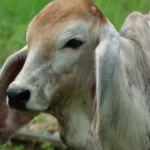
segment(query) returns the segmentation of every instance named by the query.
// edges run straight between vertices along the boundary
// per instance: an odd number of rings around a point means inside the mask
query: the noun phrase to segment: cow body
[[[102,103],[100,117],[100,145],[95,144],[91,138],[91,124],[93,116],[91,104],[90,98],[88,92],[88,90],[82,93],[80,93],[79,97],[72,100],[69,98],[70,104],[60,110],[63,113],[55,114],[58,119],[64,112],[68,112],[61,118],[60,122],[62,133],[62,138],[71,148],[82,149],[100,149],[101,146],[103,150],[109,150],[113,149],[118,150],[135,150],[133,149],[142,150],[148,150],[150,146],[149,139],[150,126],[149,109],[149,63],[150,57],[149,53],[150,43],[150,32],[149,27],[143,15],[139,13],[132,13],[127,19],[125,23],[120,32],[120,36],[121,48],[119,56],[117,60],[115,71],[109,87],[105,101]],[[57,109],[61,108],[57,105]],[[135,18],[134,22],[132,19]]]
[[[102,105],[101,110],[101,127],[100,132],[102,136],[101,137],[103,148],[107,150],[113,149],[118,150],[135,150],[133,149],[142,150],[146,150],[150,148],[149,137],[150,126],[149,109],[150,108],[149,101],[149,67],[150,69],[149,63],[150,57],[149,53],[150,43],[150,29],[147,21],[143,15],[139,13],[132,13],[127,19],[125,23],[120,32],[121,38],[121,49],[119,57],[118,57],[115,70],[114,75],[107,93],[106,99]]]

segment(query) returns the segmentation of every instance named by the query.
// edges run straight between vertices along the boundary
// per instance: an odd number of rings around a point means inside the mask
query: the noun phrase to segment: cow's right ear
[[[27,58],[28,46],[26,46],[20,50],[9,57],[8,58],[4,64],[0,72],[0,128],[1,132],[0,141],[1,142],[8,139],[9,137],[7,136],[10,136],[16,131],[23,125],[29,122],[33,117],[30,116],[30,117],[25,116],[22,112],[15,110],[9,108],[6,104],[6,91],[8,87],[11,83],[17,76],[22,69]]]

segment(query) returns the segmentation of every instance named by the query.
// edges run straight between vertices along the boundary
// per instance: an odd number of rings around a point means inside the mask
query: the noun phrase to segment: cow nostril
[[[20,109],[18,108],[22,109],[20,108],[25,108],[25,105],[28,101],[30,97],[30,92],[29,90],[21,89],[8,89],[7,92],[8,99],[8,103],[11,108],[16,108]]]
[[[16,100],[24,102],[27,102],[29,99],[30,95],[30,91],[29,90],[19,89],[18,91],[17,89],[16,96]]]

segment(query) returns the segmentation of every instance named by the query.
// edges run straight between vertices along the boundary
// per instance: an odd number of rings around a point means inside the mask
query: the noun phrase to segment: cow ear
[[[96,91],[95,104],[96,104],[94,117],[92,125],[92,131],[93,137],[95,141],[99,141],[100,127],[100,121],[101,107],[102,107],[105,100],[106,94],[108,90],[109,85],[114,73],[116,61],[118,57],[120,50],[120,38],[118,33],[111,23],[108,23],[104,28],[103,30],[101,29],[102,32],[100,33],[99,42],[96,48],[95,52],[95,56],[96,74]]]
[[[4,64],[0,72],[0,109],[1,107],[0,112],[1,112],[0,115],[0,127],[4,126],[4,122],[7,115],[6,111],[5,113],[7,107],[6,105],[6,91],[11,82],[14,80],[22,68],[26,59],[27,55],[27,46],[24,47],[24,48],[19,51],[15,53],[9,57],[8,58]],[[5,109],[2,108],[6,107]]]
[[[4,64],[1,70],[0,75],[0,86],[5,86],[7,88],[10,84],[16,77],[21,70],[24,64],[27,57],[27,49],[28,49],[26,45],[24,48],[23,48],[19,51],[13,54],[9,57],[8,58]]]
[[[6,104],[6,91],[11,82],[14,80],[21,70],[26,60],[27,56],[28,47],[26,45],[24,48],[10,56],[6,61],[3,66],[0,72],[0,131],[2,132],[0,138],[0,142],[1,142],[8,139],[10,135],[16,131],[19,127],[29,120],[32,120],[25,116],[20,112],[15,110],[11,110]]]

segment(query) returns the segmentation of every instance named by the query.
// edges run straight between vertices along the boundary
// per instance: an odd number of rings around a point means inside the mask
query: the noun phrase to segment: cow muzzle
[[[10,108],[15,109],[22,110],[26,110],[26,108],[27,110],[26,105],[29,100],[30,96],[30,91],[26,89],[14,89],[8,88],[7,91],[8,100],[7,102],[10,107]]]

